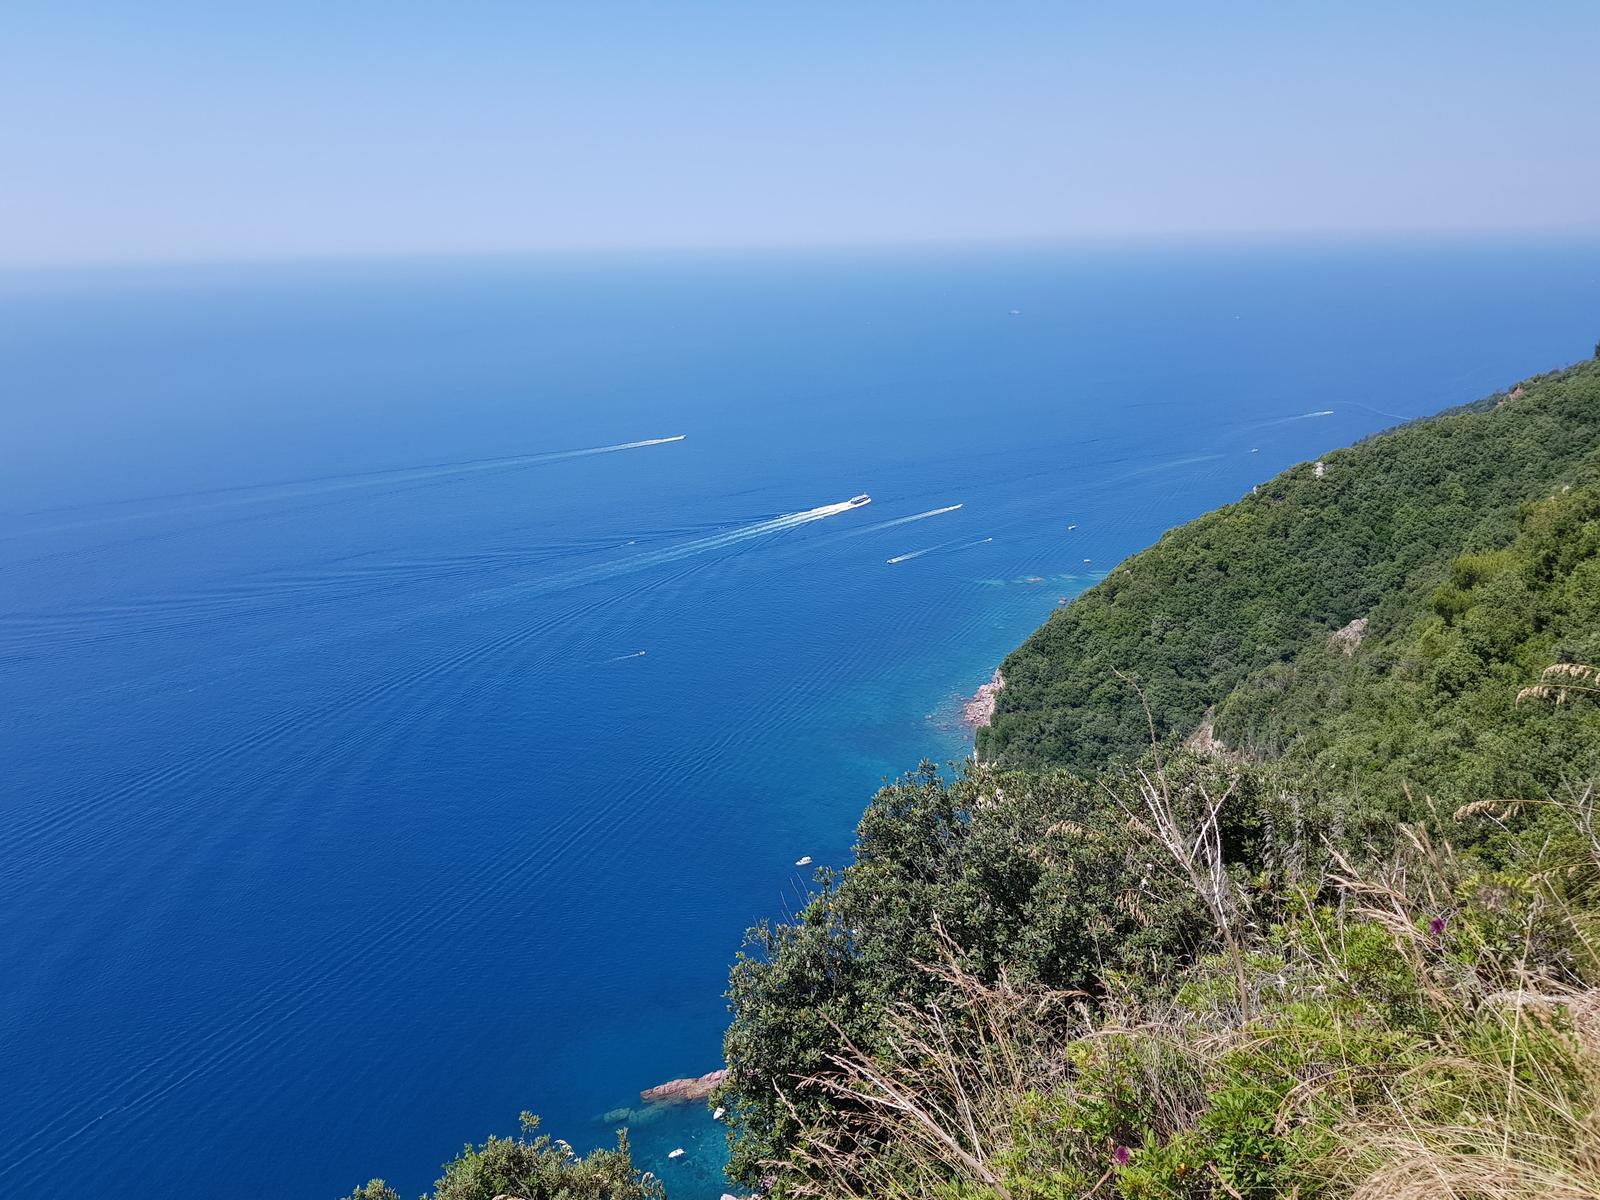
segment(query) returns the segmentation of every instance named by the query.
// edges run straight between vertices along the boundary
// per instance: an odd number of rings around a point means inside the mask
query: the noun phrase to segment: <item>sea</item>
[[[1591,354],[1600,331],[1600,243],[1533,239],[1158,242],[15,270],[0,276],[0,1186],[9,1195],[333,1200],[374,1175],[415,1197],[464,1143],[514,1131],[524,1109],[582,1153],[628,1124],[635,1158],[681,1200],[721,1195],[725,1129],[703,1106],[645,1107],[640,1089],[720,1067],[727,971],[747,926],[799,912],[818,869],[848,862],[856,819],[876,788],[925,759],[958,764],[972,747],[959,706],[1030,631],[1129,554],[1296,462]]]

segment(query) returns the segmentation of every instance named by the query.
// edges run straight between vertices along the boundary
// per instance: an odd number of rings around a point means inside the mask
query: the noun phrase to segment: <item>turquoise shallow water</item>
[[[724,972],[746,924],[796,909],[808,881],[796,858],[843,862],[861,805],[885,775],[968,750],[957,705],[1052,608],[1169,526],[1231,499],[1290,463],[1588,353],[1600,328],[1600,247],[1532,244],[1019,249],[945,254],[623,258],[46,274],[0,279],[0,366],[6,469],[0,476],[0,826],[7,866],[0,878],[0,1182],[18,1195],[54,1195],[64,1159],[91,1160],[105,1195],[335,1196],[377,1173],[414,1195],[464,1139],[511,1128],[523,1107],[580,1148],[608,1140],[607,1110],[636,1106],[639,1088],[718,1066]],[[635,1149],[680,1198],[717,1194],[721,1128],[697,1107],[635,1119]]]

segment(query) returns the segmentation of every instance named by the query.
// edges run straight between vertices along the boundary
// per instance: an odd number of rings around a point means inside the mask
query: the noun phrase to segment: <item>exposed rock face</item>
[[[1326,472],[1325,464],[1320,460],[1314,463],[1313,472],[1315,478],[1320,479],[1324,477]]]
[[[1501,407],[1508,403],[1519,399],[1526,394],[1526,390],[1522,384],[1517,384],[1514,388],[1500,397],[1495,404],[1497,408]]]
[[[1341,649],[1346,656],[1352,655],[1365,637],[1368,626],[1368,618],[1362,617],[1354,620],[1330,635],[1330,646]]]
[[[705,1100],[715,1088],[725,1080],[727,1073],[726,1069],[718,1069],[697,1078],[676,1079],[641,1091],[640,1098],[645,1104],[669,1104],[688,1103]]]
[[[997,668],[990,682],[980,686],[974,696],[963,704],[962,717],[964,723],[974,729],[987,726],[992,722],[998,695],[1005,685],[1001,671]]]
[[[1214,735],[1215,708],[1208,708],[1199,726],[1185,741],[1185,747],[1195,752],[1217,758],[1230,758],[1230,752],[1225,744]]]

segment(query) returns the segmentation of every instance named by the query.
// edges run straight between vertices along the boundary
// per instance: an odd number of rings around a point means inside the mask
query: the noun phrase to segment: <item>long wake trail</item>
[[[847,512],[858,506],[848,500],[778,517],[616,560],[517,584],[483,594],[482,599],[493,599],[512,595],[566,589],[737,545],[741,543],[805,525]]]
[[[445,463],[415,467],[212,489],[204,491],[161,495],[61,509],[43,509],[17,515],[27,517],[126,505],[190,500],[198,503],[169,503],[162,507],[88,517],[78,520],[37,526],[5,535],[0,540],[87,526],[101,525],[288,499],[295,499],[358,489],[405,484],[485,472],[511,470],[586,457],[623,452],[685,441],[687,435],[680,434],[593,447]]]
[[[962,508],[964,503],[957,503],[918,513],[877,523],[852,532],[852,536],[870,533],[923,520],[953,512]]]
[[[990,543],[994,540],[992,536],[986,537],[963,543],[948,542],[901,554],[890,558],[886,560],[887,564],[892,565],[910,561],[936,551],[947,549],[958,551],[972,548]]]

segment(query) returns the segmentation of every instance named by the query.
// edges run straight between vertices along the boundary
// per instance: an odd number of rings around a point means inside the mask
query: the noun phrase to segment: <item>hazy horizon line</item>
[[[1510,226],[1460,227],[1356,227],[1273,229],[1268,230],[1218,229],[899,238],[844,238],[831,240],[650,243],[604,243],[471,249],[368,249],[344,251],[290,250],[283,253],[18,259],[0,259],[0,275],[156,269],[295,266],[392,265],[593,257],[786,255],[811,253],[993,250],[1200,245],[1383,242],[1402,240],[1439,242],[1600,241],[1600,223],[1590,227]]]

